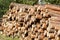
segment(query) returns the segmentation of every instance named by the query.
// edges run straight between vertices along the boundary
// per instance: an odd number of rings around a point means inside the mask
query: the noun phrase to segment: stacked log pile
[[[0,30],[1,30],[1,33],[5,35],[10,37],[10,36],[14,37],[17,36],[22,38],[19,40],[60,40],[60,18],[59,20],[60,16],[60,12],[58,11],[60,11],[60,7],[51,5],[37,5],[33,6],[21,4],[11,3],[10,7],[9,8],[9,9],[5,15],[3,15],[3,17]],[[51,8],[51,6],[52,6],[52,7]]]

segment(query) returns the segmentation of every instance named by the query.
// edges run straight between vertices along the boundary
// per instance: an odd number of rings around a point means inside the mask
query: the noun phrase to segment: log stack
[[[58,7],[54,5],[33,5],[35,6],[21,4],[13,3],[11,3],[9,7],[9,10],[7,11],[5,15],[3,15],[1,26],[0,31],[1,29],[2,34],[3,34],[10,37],[10,36],[14,37],[18,36],[20,39],[21,40],[60,40],[60,18],[59,20],[60,16],[60,12],[58,11],[60,11],[60,7]]]

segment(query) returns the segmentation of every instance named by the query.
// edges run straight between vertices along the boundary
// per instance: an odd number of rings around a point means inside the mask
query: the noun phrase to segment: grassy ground
[[[18,40],[20,39],[16,37],[16,38],[7,37],[0,34],[0,40]]]

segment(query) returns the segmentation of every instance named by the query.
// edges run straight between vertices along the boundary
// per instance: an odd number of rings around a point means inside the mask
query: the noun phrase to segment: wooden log
[[[60,6],[49,4],[45,5],[45,6],[47,9],[51,9],[56,11],[60,11]]]

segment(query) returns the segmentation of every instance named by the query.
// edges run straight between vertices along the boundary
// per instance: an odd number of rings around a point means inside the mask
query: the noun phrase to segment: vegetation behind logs
[[[45,0],[47,3],[56,4],[56,5],[60,5],[60,0]]]

